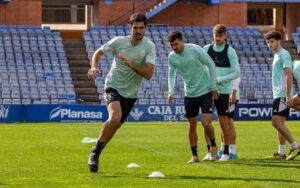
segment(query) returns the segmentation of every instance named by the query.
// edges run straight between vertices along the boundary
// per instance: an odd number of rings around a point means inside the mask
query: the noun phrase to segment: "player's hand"
[[[119,52],[118,56],[123,62],[124,64],[130,67],[131,63],[128,58],[124,55],[120,53]]]
[[[217,91],[211,91],[211,96],[212,94],[213,99],[217,100],[219,97],[219,95]]]
[[[88,75],[88,79],[91,80],[95,80],[97,73],[100,73],[101,75],[101,70],[100,70],[96,68],[91,68],[90,70],[89,68]]]
[[[293,98],[291,97],[286,97],[286,101],[287,105],[289,108],[293,107]]]
[[[169,95],[167,101],[168,104],[174,104],[174,99],[172,95]]]
[[[237,99],[236,98],[236,93],[231,93],[229,100],[230,105],[231,104],[235,104]]]

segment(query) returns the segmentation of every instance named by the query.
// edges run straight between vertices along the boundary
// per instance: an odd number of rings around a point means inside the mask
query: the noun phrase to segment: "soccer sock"
[[[223,143],[225,142],[221,142],[221,150],[224,151],[225,144]]]
[[[286,152],[286,145],[280,145],[279,143],[278,151],[279,155],[284,155]]]
[[[223,154],[224,154],[228,155],[229,153],[229,145],[225,145],[224,147]]]
[[[99,140],[98,140],[95,147],[94,146],[93,152],[94,152],[99,156],[104,148],[105,146],[105,144]]]
[[[290,144],[292,149],[297,149],[298,147],[298,145],[296,141],[295,141]]]
[[[211,146],[214,147],[216,146],[215,138],[211,139],[210,138]]]
[[[208,145],[207,144],[207,148],[208,154],[210,151],[210,147],[212,146]]]
[[[237,153],[236,150],[236,144],[230,144],[229,147],[229,153],[236,154]]]
[[[197,157],[198,156],[197,151],[197,146],[191,146],[192,155]]]

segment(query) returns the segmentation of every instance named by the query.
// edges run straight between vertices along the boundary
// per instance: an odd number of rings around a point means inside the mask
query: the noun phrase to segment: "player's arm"
[[[117,45],[119,38],[120,37],[115,37],[103,45],[98,49],[94,52],[92,59],[91,68],[88,72],[88,77],[90,80],[94,80],[96,77],[96,75],[99,71],[101,74],[101,70],[98,69],[99,66],[98,66],[100,58],[104,55],[108,55],[111,54],[111,55],[115,53],[115,49]]]
[[[125,64],[133,70],[138,74],[147,79],[147,80],[151,79],[153,74],[156,60],[156,53],[155,46],[154,44],[150,44],[147,53],[145,57],[145,65],[141,66],[136,64],[135,63],[130,61],[124,54],[118,54],[119,57],[123,62]]]
[[[228,55],[231,66],[231,70],[230,73],[224,76],[217,77],[218,83],[228,82],[240,77],[240,70],[239,66],[238,57],[235,51],[231,48],[229,48],[228,51]]]
[[[237,91],[239,87],[240,82],[240,78],[236,78],[238,79],[234,79],[232,82],[232,90],[229,101],[231,104],[235,104],[236,103],[236,99]]]
[[[280,56],[280,61],[282,62],[283,70],[284,68],[285,80],[285,88],[286,102],[289,107],[293,106],[292,105],[292,78],[293,62],[291,57],[289,53],[285,53]]]
[[[144,65],[143,67],[136,64],[131,61],[123,54],[119,54],[118,56],[123,62],[125,64],[133,70],[138,74],[147,79],[147,80],[151,79],[152,76],[154,71],[154,66],[155,68],[154,64],[150,63],[145,63],[145,67]]]
[[[286,96],[286,101],[288,105],[289,106],[293,105],[291,104],[292,102],[291,92],[292,84],[292,70],[289,68],[284,68],[285,78],[285,82],[286,90],[285,88]]]
[[[173,99],[175,85],[176,75],[176,70],[175,66],[172,65],[170,59],[168,59],[168,66],[169,64],[168,71],[168,102],[169,104],[173,104],[174,102],[174,97]]]
[[[100,47],[98,50],[97,49],[93,55],[92,60],[91,67],[88,72],[88,79],[93,80],[96,78],[96,74],[101,71],[99,70],[98,66],[100,58],[104,55],[102,50]]]

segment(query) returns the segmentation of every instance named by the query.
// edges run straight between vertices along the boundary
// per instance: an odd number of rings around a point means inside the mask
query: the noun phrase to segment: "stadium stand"
[[[294,42],[295,46],[296,44],[297,52],[300,53],[300,27],[297,27],[296,32],[294,33],[292,33],[292,38]]]
[[[39,26],[15,26],[0,26],[0,49],[1,93],[0,99],[3,104],[76,104],[76,97],[64,48],[61,37],[59,32],[52,32],[49,27],[42,28]]]
[[[272,103],[271,82],[272,53],[268,48],[261,32],[256,28],[228,27],[228,43],[234,47],[239,57],[241,70],[241,77],[240,92],[241,98],[240,103],[249,104],[255,103],[268,104]],[[166,104],[167,82],[167,72],[168,68],[167,61],[168,54],[171,50],[168,43],[167,38],[168,32],[175,29],[183,32],[185,36],[186,42],[195,43],[203,46],[211,42],[212,36],[212,27],[182,27],[160,26],[151,26],[146,34],[156,45],[157,49],[157,62],[155,74],[150,81],[143,80],[142,87],[138,95],[139,99],[138,104]],[[84,39],[89,58],[91,59],[93,52],[103,44],[116,36],[128,35],[130,31],[128,26],[96,26],[91,28],[91,32],[84,32]],[[101,68],[103,71],[103,77],[97,77],[96,81],[95,81],[99,94],[103,93],[104,79],[110,68],[113,57],[106,57],[100,61],[102,61]],[[177,85],[175,97],[177,104],[183,104],[183,81],[177,76]]]

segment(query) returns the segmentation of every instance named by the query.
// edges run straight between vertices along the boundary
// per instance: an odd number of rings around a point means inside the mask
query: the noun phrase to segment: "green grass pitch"
[[[258,187],[262,188],[285,187],[300,187],[300,156],[292,161],[263,160],[264,156],[270,155],[277,150],[276,132],[269,121],[257,121],[255,122],[236,122],[238,141],[237,147],[239,159],[226,162],[201,162],[197,164],[189,164],[185,163],[190,159],[190,153],[187,134],[188,128],[186,123],[165,123],[161,122],[145,123],[125,123],[105,149],[100,158],[100,171],[96,174],[91,174],[88,169],[87,160],[90,150],[94,143],[80,143],[84,137],[97,137],[102,123],[36,123],[0,124],[0,187],[106,187],[142,187],[146,188],[153,187],[181,187],[186,188],[195,187],[199,188],[218,187]],[[206,154],[206,146],[204,142],[202,126],[198,126],[199,145],[198,151],[201,158]],[[300,121],[286,122],[296,139],[300,142]],[[153,171],[159,171],[165,174],[165,178],[150,178],[146,177]],[[141,168],[128,170],[127,165],[132,162],[139,164]],[[219,145],[219,125],[214,122],[217,138],[217,142]]]

